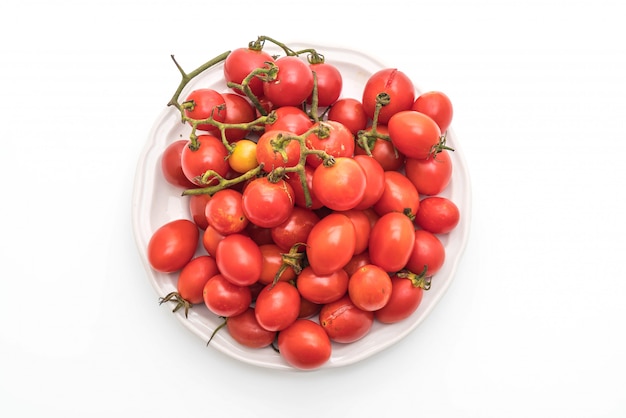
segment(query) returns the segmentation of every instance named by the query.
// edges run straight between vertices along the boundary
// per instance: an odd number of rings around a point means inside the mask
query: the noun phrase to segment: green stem
[[[207,194],[212,195],[219,191],[253,178],[262,173],[263,164],[260,165],[237,177],[230,179],[225,179],[213,170],[209,170],[202,175],[202,183],[209,183],[217,180],[217,183],[206,187],[201,188],[187,189],[183,191],[182,195],[196,195]]]

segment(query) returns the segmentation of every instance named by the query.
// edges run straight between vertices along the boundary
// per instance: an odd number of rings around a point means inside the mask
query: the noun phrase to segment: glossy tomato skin
[[[260,325],[265,329],[271,331],[279,331],[283,330],[293,323],[298,318],[300,311],[301,297],[295,286],[287,282],[280,281],[274,284],[268,284],[261,290],[256,299],[255,308],[255,316]]]
[[[387,324],[395,323],[405,319],[412,315],[418,308],[421,303],[423,296],[423,291],[422,287],[414,286],[410,279],[394,276],[391,278],[392,288],[390,299],[384,307],[374,312],[375,319],[382,323]]]
[[[365,174],[366,180],[366,187],[363,198],[355,207],[355,209],[362,210],[370,208],[379,200],[383,193],[385,188],[385,180],[384,170],[381,164],[373,157],[365,155],[356,155],[352,158],[361,166]]]
[[[265,132],[274,131],[272,130],[288,132],[296,135],[300,135],[304,133],[313,126],[313,122],[306,113],[305,111],[298,107],[294,106],[284,106],[273,110],[275,118],[274,122],[272,123],[265,124]]]
[[[314,124],[312,128],[320,127],[320,125],[323,125],[322,129],[328,129],[328,136],[320,135],[316,133],[312,133],[308,135],[305,142],[309,149],[325,151],[329,155],[335,157],[351,157],[354,155],[355,145],[354,137],[350,131],[341,123],[334,121],[321,121]],[[312,167],[316,167],[322,164],[323,160],[319,157],[315,155],[307,155],[306,163]]]
[[[233,82],[240,85],[244,79],[253,71],[257,69],[266,67],[266,62],[274,62],[274,58],[268,53],[262,50],[258,50],[249,48],[239,48],[233,50],[224,61],[223,71],[226,82]],[[249,83],[252,93],[258,98],[263,97],[263,84],[260,78],[254,77]],[[233,88],[234,92],[241,95],[245,94],[240,89]]]
[[[443,149],[435,155],[431,155],[424,159],[419,159],[407,158],[405,162],[405,173],[407,178],[413,183],[420,195],[434,196],[444,191],[450,182],[453,168],[448,150]]]
[[[186,146],[189,141],[182,139],[171,143],[166,147],[161,156],[161,168],[163,176],[168,183],[180,188],[187,189],[194,188],[197,186],[189,180],[185,175],[182,169],[181,160],[182,151]]]
[[[382,268],[374,264],[370,264],[358,268],[350,277],[348,287],[348,294],[353,303],[359,308],[363,310],[372,312],[382,308],[386,305],[391,295],[392,284],[389,274]]]
[[[303,103],[309,96],[313,89],[313,75],[307,63],[295,56],[284,56],[277,59],[274,63],[278,68],[278,72],[275,80],[263,82],[263,91],[266,98],[271,101],[275,107],[290,106],[297,106]]]
[[[266,177],[260,177],[251,181],[244,190],[242,198],[243,211],[245,215],[251,222],[260,227],[267,228],[272,228],[282,223],[288,218],[292,211],[295,204],[294,199],[294,193],[292,188],[287,182],[282,179],[276,182],[272,182]]]
[[[229,171],[230,167],[227,160],[228,155],[228,151],[220,139],[212,135],[198,135],[197,139],[198,149],[191,149],[191,140],[181,153],[181,167],[186,177],[193,183],[198,186],[207,186],[199,180],[207,170],[212,170],[224,178]]]
[[[352,222],[355,228],[355,247],[354,254],[358,254],[363,252],[368,248],[371,229],[372,225],[369,217],[366,211],[362,210],[352,209],[353,210],[341,211],[340,213],[348,217]]]
[[[238,315],[228,317],[226,321],[226,326],[229,333],[234,340],[246,347],[258,349],[266,347],[274,342],[277,334],[275,331],[268,331],[261,327],[256,319],[253,308],[248,307],[244,312]]]
[[[420,274],[425,271],[426,276],[433,276],[440,270],[444,263],[445,259],[445,247],[439,238],[434,234],[425,230],[417,229],[415,232],[415,241],[412,252],[406,265],[406,269],[415,274]]]
[[[399,271],[405,267],[412,252],[415,241],[415,228],[413,223],[409,217],[399,212],[389,212],[378,219],[370,234],[369,249],[369,254],[372,264],[378,266],[387,272],[391,273]]]
[[[376,98],[379,93],[387,93],[390,97],[390,103],[380,110],[378,122],[382,124],[387,124],[393,114],[410,109],[415,100],[415,88],[409,77],[403,72],[395,68],[385,68],[374,73],[368,80],[364,88],[362,100],[364,109],[369,118],[373,119],[376,103]]]
[[[400,212],[415,215],[419,208],[420,201],[420,197],[418,192],[414,185],[406,176],[399,172],[393,171],[385,171],[384,176],[385,187],[381,196],[373,206],[374,211],[380,216],[390,212]]]
[[[218,316],[229,317],[241,314],[247,310],[252,300],[251,291],[249,287],[236,285],[219,273],[210,278],[206,283],[203,289],[203,299],[206,306],[211,312]]]
[[[312,186],[316,196],[324,206],[332,210],[341,211],[351,210],[355,207],[362,201],[365,194],[367,178],[365,172],[360,164],[352,158],[348,157],[337,157],[333,165],[328,167],[322,164],[315,169],[312,180]]]
[[[271,229],[271,236],[273,241],[283,252],[287,252],[295,245],[301,243],[306,243],[310,232],[314,225],[318,222],[320,218],[314,211],[295,206],[287,219],[282,223]],[[304,251],[303,246],[300,246],[301,251]]]
[[[219,233],[215,228],[210,225],[208,225],[205,230],[202,236],[202,245],[209,255],[215,256],[219,242],[224,239],[226,235]]]
[[[386,140],[381,138],[378,138],[369,145],[371,156],[377,161],[378,161],[385,171],[395,171],[399,170],[404,166],[405,156],[397,150],[395,148],[390,140]],[[361,145],[355,146],[355,155],[367,155],[367,151]],[[382,135],[388,135],[388,129],[386,125],[378,125],[377,132]],[[371,128],[365,130],[366,133],[371,133]]]
[[[417,97],[411,109],[425,114],[431,117],[438,125],[442,133],[444,133],[448,130],[453,118],[453,106],[451,100],[445,93],[438,91],[430,91],[421,94]]]
[[[364,130],[367,126],[368,118],[363,108],[361,101],[353,98],[341,98],[334,103],[328,112],[328,120],[332,121],[336,121],[343,124],[355,137],[359,131]]]
[[[324,329],[331,340],[338,343],[351,343],[357,341],[367,335],[370,331],[374,321],[374,313],[370,311],[366,311],[359,308],[355,305],[347,294],[338,300],[324,305],[320,311],[319,316],[319,323]]]
[[[421,228],[435,234],[445,234],[451,232],[458,224],[460,220],[460,211],[456,204],[448,198],[441,196],[430,196],[421,200],[419,209],[416,215],[415,222]]]
[[[226,109],[226,115],[224,123],[233,124],[250,123],[256,119],[256,110],[252,104],[243,96],[233,93],[223,93],[222,96],[224,98]],[[250,133],[250,129],[229,128],[225,130],[226,139],[230,142],[234,142],[244,138]]]
[[[299,207],[314,210],[322,208],[323,204],[316,195],[316,194],[312,187],[313,174],[316,169],[307,164],[305,166],[304,173],[306,186],[308,190],[311,201],[307,203],[303,185],[300,178],[297,174],[291,174],[284,180],[290,185],[291,185],[294,192],[295,205]]]
[[[317,275],[310,266],[306,266],[298,276],[296,284],[301,296],[316,304],[324,304],[332,302],[340,298],[345,295],[348,289],[349,276],[342,268],[328,275]]]
[[[257,143],[249,139],[244,138],[234,142],[234,148],[228,160],[231,169],[235,172],[241,174],[245,173],[257,167],[259,164],[257,160]]]
[[[242,234],[239,233],[227,235],[218,243],[215,256],[219,270],[226,279],[238,286],[249,286],[257,282],[261,274],[262,268],[262,253],[257,244],[249,237]]]
[[[278,167],[292,167],[298,164],[300,157],[300,143],[296,140],[290,140],[285,147],[285,152],[285,156],[280,153],[274,150],[272,143],[278,140],[282,137],[292,137],[295,135],[288,131],[275,129],[275,130],[267,131],[260,136],[257,142],[256,153],[256,158],[258,163],[263,165],[263,170],[268,173]],[[286,155],[287,159],[285,160]]]
[[[278,348],[281,355],[289,365],[298,369],[305,370],[309,370],[316,369],[322,366],[330,359],[332,352],[332,348],[330,339],[322,327],[317,323],[309,319],[298,319],[292,324],[278,334]]]
[[[424,159],[434,153],[434,149],[440,141],[441,136],[441,132],[439,127],[433,119],[423,113],[411,110],[406,110],[393,115],[388,123],[389,135],[394,146],[407,158]]]
[[[317,80],[318,106],[324,107],[329,106],[336,102],[341,94],[343,85],[343,81],[341,73],[335,65],[325,62],[309,64],[310,69],[314,72]],[[312,103],[312,94],[307,99],[308,103]]]
[[[207,204],[211,197],[209,194],[196,194],[189,196],[189,209],[191,218],[201,230],[205,230],[208,226],[208,222],[205,213]]]
[[[356,234],[353,223],[347,216],[337,213],[332,213],[319,220],[312,228],[307,240],[306,253],[309,263],[315,273],[319,275],[328,275],[344,267],[350,260],[353,256],[356,244]]]
[[[160,272],[169,273],[181,270],[194,256],[198,245],[199,233],[199,229],[195,223],[186,219],[178,219],[166,223],[157,229],[150,238],[147,248],[147,257],[150,264],[153,269]]]
[[[259,280],[259,282],[265,285],[272,283],[275,279],[281,281],[288,281],[293,280],[297,277],[292,267],[286,267],[276,279],[276,277],[283,263],[282,255],[282,251],[276,244],[264,244],[259,246],[263,257],[262,270]]]
[[[189,118],[197,120],[203,120],[211,117],[218,122],[225,122],[227,113],[226,102],[221,93],[216,90],[208,88],[201,88],[193,91],[186,98],[185,103],[191,103],[194,105],[190,108],[185,110],[185,115]],[[202,130],[214,135],[219,135],[219,129],[210,123],[205,124],[198,124],[197,129]]]
[[[203,303],[203,290],[206,283],[211,277],[219,273],[215,259],[211,256],[207,255],[201,255],[194,258],[182,268],[179,274],[177,285],[177,290],[181,298],[192,304],[198,304]]]
[[[205,210],[205,215],[207,222],[217,230],[220,234],[225,235],[242,232],[248,226],[249,221],[243,212],[242,201],[242,193],[229,188],[217,191],[211,198],[206,205]]]

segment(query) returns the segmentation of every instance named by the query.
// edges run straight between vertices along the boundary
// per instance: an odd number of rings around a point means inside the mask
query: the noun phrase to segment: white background
[[[0,228],[1,293],[0,314],[0,406],[13,417],[204,416],[242,416],[609,417],[626,417],[626,276],[623,270],[626,231],[624,194],[626,142],[626,36],[618,1],[382,1],[251,2],[167,1],[23,1],[0,5],[0,177],[2,184]],[[209,347],[179,324],[168,308],[160,305],[142,266],[132,233],[130,206],[136,164],[150,128],[180,80],[169,54],[189,70],[223,51],[245,45],[258,36],[356,48],[417,76],[416,83],[424,89],[445,91],[455,103],[454,128],[471,172],[473,207],[470,239],[453,285],[427,320],[399,344],[354,366],[309,373],[285,373],[242,364]]]

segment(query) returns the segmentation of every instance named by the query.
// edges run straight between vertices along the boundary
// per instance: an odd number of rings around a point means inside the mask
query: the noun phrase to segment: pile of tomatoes
[[[441,195],[451,180],[452,165],[445,139],[453,115],[451,100],[438,90],[419,94],[408,76],[396,68],[385,68],[369,76],[360,97],[342,97],[343,76],[340,70],[315,49],[295,51],[269,37],[260,37],[248,45],[223,54],[192,73],[186,74],[170,104],[180,111],[182,122],[192,127],[189,138],[172,140],[162,154],[161,165],[165,180],[181,189],[181,199],[188,199],[189,217],[169,221],[154,232],[145,251],[152,269],[171,275],[177,289],[159,300],[175,304],[174,311],[206,308],[224,322],[215,332],[228,332],[236,342],[254,349],[273,348],[289,366],[300,369],[317,369],[330,359],[334,344],[349,344],[366,336],[376,321],[386,324],[402,321],[416,311],[445,259],[445,249],[440,237],[455,229],[461,216],[455,203]],[[181,100],[178,96],[190,79],[218,63],[223,63],[224,89],[197,88]],[[263,47],[268,40],[283,48],[284,55],[270,55]]]

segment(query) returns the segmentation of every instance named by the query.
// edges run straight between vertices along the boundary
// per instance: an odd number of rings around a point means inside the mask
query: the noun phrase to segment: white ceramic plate
[[[132,205],[132,220],[137,247],[149,279],[159,298],[176,289],[176,274],[166,274],[155,272],[150,266],[146,257],[146,250],[150,237],[157,228],[169,221],[181,218],[191,219],[186,198],[181,198],[181,190],[168,184],[162,176],[159,157],[168,144],[177,139],[188,138],[191,128],[181,123],[179,111],[172,107],[166,107],[155,121],[139,159],[136,172]],[[371,356],[395,344],[419,325],[435,307],[452,282],[468,238],[470,221],[471,199],[469,175],[458,141],[453,131],[449,130],[447,138],[448,144],[456,150],[451,153],[453,172],[450,184],[442,194],[455,202],[461,211],[461,222],[450,234],[439,236],[447,249],[445,264],[433,279],[431,290],[425,292],[420,306],[412,316],[401,322],[389,325],[374,323],[370,333],[359,341],[349,344],[334,344],[331,359],[321,368],[332,368],[353,364]],[[379,70],[389,66],[360,52],[333,47],[306,45],[289,45],[294,49],[314,48],[325,56],[326,61],[334,64],[341,70],[344,80],[342,97],[361,98],[363,88],[369,76]],[[258,366],[276,369],[293,370],[271,347],[263,349],[248,349],[235,342],[225,329],[216,334],[209,346],[241,361]],[[206,343],[215,329],[223,321],[203,306],[194,305],[186,319],[182,309],[174,313],[181,323]],[[205,87],[227,92],[223,76],[223,66],[220,64],[203,73],[186,86],[180,97],[184,98],[194,88]],[[265,50],[273,54],[285,54],[267,43]],[[418,79],[410,73],[410,69],[399,68],[418,83]],[[416,83],[417,94],[422,91]],[[171,305],[167,304],[162,309],[170,309]]]

